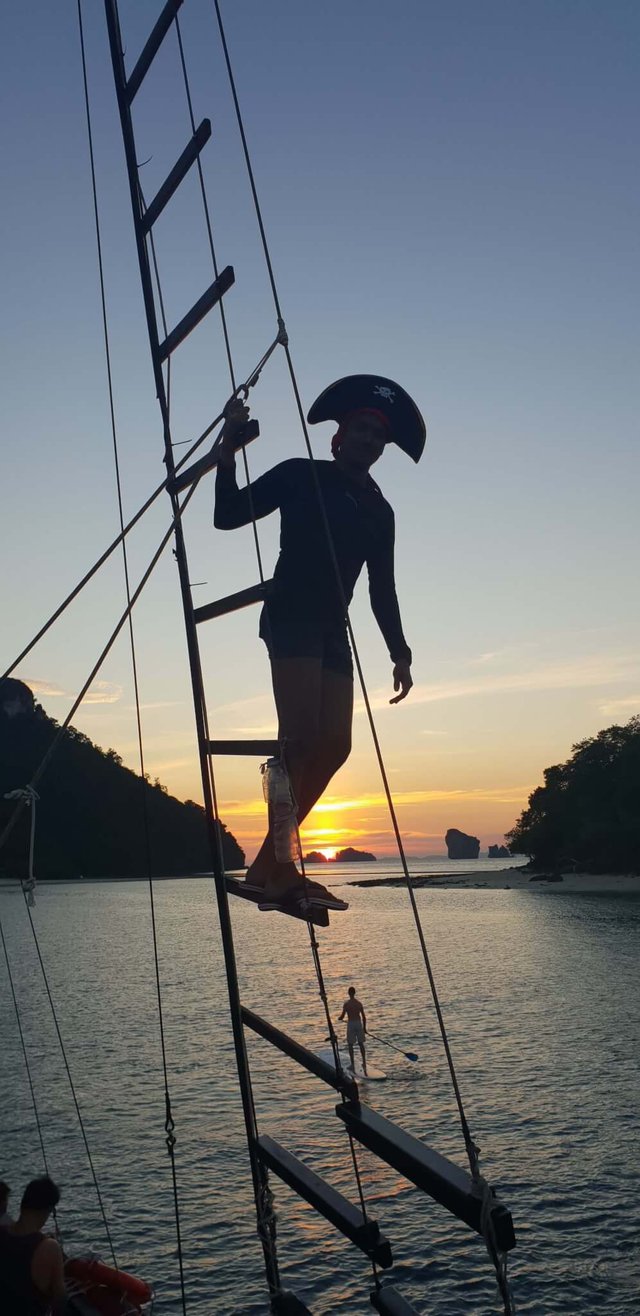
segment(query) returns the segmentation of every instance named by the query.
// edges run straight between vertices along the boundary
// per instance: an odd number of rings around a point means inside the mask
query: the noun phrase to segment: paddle
[[[415,1053],[405,1051],[398,1047],[394,1044],[383,1039],[367,1030],[365,1037],[370,1037],[388,1046],[397,1051],[410,1061],[415,1062],[419,1060],[419,1056]],[[329,1041],[331,1040],[328,1036],[325,1040]]]
[[[397,1051],[410,1061],[415,1062],[419,1060],[419,1057],[416,1053],[405,1051],[392,1043],[367,1030],[367,1034],[366,1035]]]

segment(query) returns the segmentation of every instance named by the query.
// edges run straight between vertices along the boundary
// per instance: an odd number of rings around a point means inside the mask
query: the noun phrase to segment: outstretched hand
[[[398,660],[394,666],[393,671],[393,676],[394,690],[401,692],[389,700],[390,704],[396,704],[403,700],[408,694],[413,685],[413,681],[411,676],[410,663],[406,660]]]

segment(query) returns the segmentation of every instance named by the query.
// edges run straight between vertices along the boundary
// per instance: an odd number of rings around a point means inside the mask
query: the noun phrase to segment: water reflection
[[[440,890],[418,894],[471,1127],[482,1148],[484,1166],[515,1214],[519,1242],[512,1268],[520,1312],[538,1316],[577,1311],[630,1316],[638,1311],[638,1124],[638,904],[629,900],[511,892]],[[34,915],[121,1263],[154,1280],[160,1316],[179,1311],[147,893],[142,884],[42,887]],[[166,882],[157,886],[161,966],[190,1312],[255,1316],[266,1311],[212,891],[205,882]],[[420,1054],[415,1067],[382,1047],[371,1055],[389,1074],[365,1099],[445,1154],[465,1163],[455,1106],[412,925],[402,890],[350,888],[351,909],[320,936],[324,972],[335,1018],[351,981],[358,987],[373,1029]],[[367,1201],[395,1250],[394,1280],[415,1306],[438,1316],[494,1311],[494,1287],[481,1242],[369,1153],[358,1152]],[[101,1226],[45,996],[19,895],[3,891],[0,900],[52,1174],[64,1185],[63,1225],[69,1245],[103,1246]],[[243,1002],[306,1044],[320,1048],[327,1033],[303,925],[238,904],[234,912]],[[333,1112],[337,1096],[257,1037],[248,1038],[260,1126],[356,1201],[345,1129]],[[283,1278],[318,1315],[367,1311],[371,1273],[366,1259],[283,1186],[274,1181]],[[5,1136],[1,1175],[17,1188],[40,1169],[36,1131],[4,969],[0,966],[1,1109]]]

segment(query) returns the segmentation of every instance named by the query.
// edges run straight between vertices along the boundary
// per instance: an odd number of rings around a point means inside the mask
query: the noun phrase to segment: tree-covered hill
[[[114,750],[103,751],[71,726],[67,731],[39,783],[34,868],[37,877],[59,877],[146,876],[143,790],[146,797],[150,836],[152,874],[157,875],[183,875],[211,869],[204,810],[192,801],[184,803],[169,795],[159,782],[149,783],[125,767]],[[58,731],[58,724],[47,716],[23,683],[11,680],[0,684],[0,833],[16,805],[4,799],[5,793],[26,785]],[[29,816],[26,808],[0,854],[0,875],[25,875],[27,861]],[[228,870],[244,865],[244,854],[233,836],[222,826],[223,856]]]
[[[529,805],[506,838],[512,852],[528,854],[536,865],[560,869],[570,867],[581,871],[599,873],[640,873],[640,716],[635,716],[624,726],[615,725],[574,746],[571,757],[566,763],[548,768],[544,773],[544,786],[537,788],[529,798]]]

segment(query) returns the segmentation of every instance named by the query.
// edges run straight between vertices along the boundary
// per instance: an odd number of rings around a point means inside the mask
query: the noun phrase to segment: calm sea
[[[634,1316],[640,1311],[640,976],[637,969],[640,902],[630,897],[444,888],[417,893],[472,1133],[481,1146],[483,1168],[513,1211],[519,1241],[510,1268],[519,1316],[555,1316],[559,1313]],[[180,1311],[170,1173],[164,1141],[164,1109],[147,889],[137,882],[40,886],[34,919],[120,1264],[153,1282],[158,1316]],[[188,1309],[195,1316],[262,1316],[267,1311],[235,1078],[214,896],[208,881],[184,880],[156,884],[163,1003],[174,1118]],[[351,907],[319,935],[323,967],[335,1017],[352,982],[365,1003],[371,1029],[420,1055],[414,1066],[376,1042],[370,1056],[389,1080],[369,1087],[365,1100],[437,1149],[464,1164],[463,1143],[405,891],[349,888]],[[500,1309],[482,1241],[368,1153],[359,1156],[367,1204],[394,1246],[394,1281],[418,1311],[433,1316],[483,1316]],[[0,904],[51,1173],[64,1186],[60,1218],[67,1248],[108,1250],[21,895],[5,889]],[[233,905],[243,1002],[311,1047],[321,1047],[326,1033],[304,925],[237,901]],[[335,1094],[257,1038],[249,1041],[259,1125],[356,1201],[345,1130],[334,1114]],[[370,1312],[367,1260],[274,1179],[282,1278],[319,1316]],[[5,965],[0,957],[0,1115],[3,1135],[0,1175],[18,1191],[42,1164]],[[391,872],[393,864],[343,870],[351,878]],[[415,872],[447,870],[447,861],[415,862]]]

